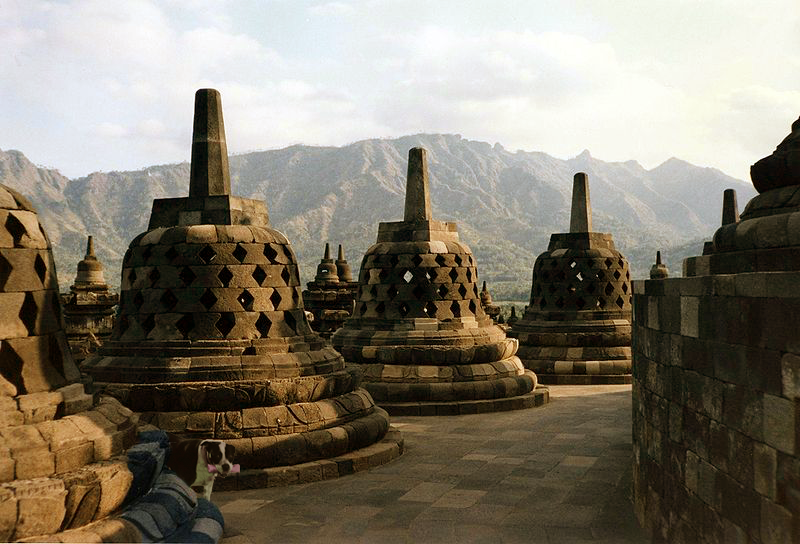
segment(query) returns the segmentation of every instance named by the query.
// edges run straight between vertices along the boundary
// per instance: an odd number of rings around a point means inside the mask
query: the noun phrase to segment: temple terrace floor
[[[542,407],[517,411],[458,416],[420,417],[392,417],[392,424],[402,431],[405,441],[405,454],[386,465],[337,479],[280,488],[214,493],[212,499],[222,510],[226,523],[224,544],[295,543],[515,543],[648,542],[647,537],[635,522],[631,500],[631,385],[600,385],[596,386],[550,386],[550,403]]]

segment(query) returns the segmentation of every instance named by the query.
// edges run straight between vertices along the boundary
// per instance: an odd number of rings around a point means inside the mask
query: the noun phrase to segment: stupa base
[[[462,415],[523,409],[541,406],[549,402],[549,392],[547,388],[538,386],[533,390],[526,394],[503,398],[430,402],[384,402],[379,405],[392,416],[431,416]]]
[[[214,491],[228,491],[285,486],[331,479],[359,472],[385,464],[398,457],[403,453],[404,445],[403,437],[398,429],[390,426],[383,438],[377,443],[334,457],[288,466],[281,466],[258,469],[246,469],[237,474],[223,478],[216,478],[214,486]]]
[[[590,385],[613,384],[632,384],[631,359],[618,359],[616,360],[584,361],[578,360],[522,360],[525,367],[535,372],[540,383],[550,385]]]

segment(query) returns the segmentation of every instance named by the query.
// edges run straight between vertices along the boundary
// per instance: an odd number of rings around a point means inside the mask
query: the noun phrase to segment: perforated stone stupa
[[[519,355],[526,367],[535,371],[543,383],[564,384],[631,383],[631,307],[632,291],[628,261],[616,250],[611,233],[592,232],[592,221],[587,174],[577,173],[574,178],[570,227],[570,233],[552,234],[548,249],[535,260],[530,302],[522,318],[513,325],[509,335],[520,340]]]
[[[315,316],[311,324],[312,328],[323,336],[328,337],[343,325],[344,321],[351,315],[358,285],[353,279],[349,264],[345,258],[341,243],[338,248],[338,258],[334,261],[330,255],[330,245],[326,243],[323,258],[318,266],[315,279],[307,284],[307,289],[302,294],[306,310],[310,311]]]
[[[85,392],[68,346],[59,305],[58,283],[50,243],[31,204],[16,192],[0,184],[0,542],[29,538],[39,541],[61,541],[55,533],[83,527],[92,522],[102,520],[119,508],[126,496],[131,481],[122,453],[136,439],[136,416],[111,398],[97,403]],[[137,539],[137,533],[120,521],[103,525],[96,532],[119,541]]]
[[[109,285],[105,282],[102,263],[98,260],[94,252],[93,237],[88,236],[86,255],[77,265],[77,274],[69,293],[62,295],[66,333],[75,362],[79,363],[96,350],[111,335],[114,319],[114,307],[119,303],[119,295],[110,291]]]
[[[215,489],[234,486],[265,486],[332,477],[386,461],[399,454],[402,445],[396,430],[384,439],[389,428],[387,412],[375,406],[369,394],[359,387],[360,371],[356,366],[346,367],[343,358],[311,330],[305,316],[295,255],[285,235],[270,227],[265,202],[231,196],[220,94],[212,89],[200,89],[196,95],[189,197],[154,200],[149,230],[133,239],[123,261],[120,313],[111,338],[84,366],[97,385],[162,429],[190,437],[221,438],[235,446],[242,474],[218,480]]]
[[[365,386],[379,404],[391,413],[428,415],[470,413],[530,407],[544,403],[548,398],[546,389],[538,388],[535,374],[524,369],[516,355],[517,343],[491,322],[481,307],[476,262],[469,248],[459,241],[456,224],[432,220],[425,149],[410,149],[404,221],[379,223],[377,242],[366,252],[361,266],[354,315],[332,336],[332,344],[349,361],[364,365]]]

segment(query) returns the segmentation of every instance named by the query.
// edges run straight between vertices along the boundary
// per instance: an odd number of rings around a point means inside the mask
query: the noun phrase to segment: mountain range
[[[313,278],[325,243],[342,244],[355,273],[365,250],[375,242],[378,222],[402,219],[408,148],[420,146],[428,150],[433,218],[457,222],[460,234],[476,256],[481,278],[487,280],[495,299],[527,300],[533,263],[537,255],[546,249],[550,234],[568,230],[573,173],[588,173],[595,231],[612,232],[618,249],[630,259],[634,279],[645,278],[659,248],[673,275],[679,275],[682,257],[701,253],[703,239],[709,239],[720,223],[723,189],[735,188],[741,208],[756,193],[752,185],[712,168],[699,167],[673,157],[649,171],[633,160],[625,162],[603,162],[586,151],[571,159],[561,160],[542,152],[508,151],[500,145],[468,140],[453,134],[420,134],[392,139],[369,139],[341,147],[295,146],[230,156],[232,191],[235,195],[266,200],[272,226],[288,236],[298,257],[303,283]],[[96,253],[105,266],[107,283],[118,287],[122,258],[130,240],[146,229],[153,199],[188,195],[189,163],[152,166],[137,171],[99,172],[71,180],[54,170],[35,166],[20,151],[0,151],[0,182],[28,196],[36,207],[53,246],[62,289],[67,289],[74,279],[77,263],[84,255],[87,233],[94,236]]]

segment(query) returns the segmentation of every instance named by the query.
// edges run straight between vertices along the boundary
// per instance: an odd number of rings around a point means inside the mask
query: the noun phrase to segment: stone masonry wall
[[[764,272],[640,281],[634,282],[633,361],[633,424],[635,512],[639,521],[651,534],[655,542],[800,542],[800,272]]]

